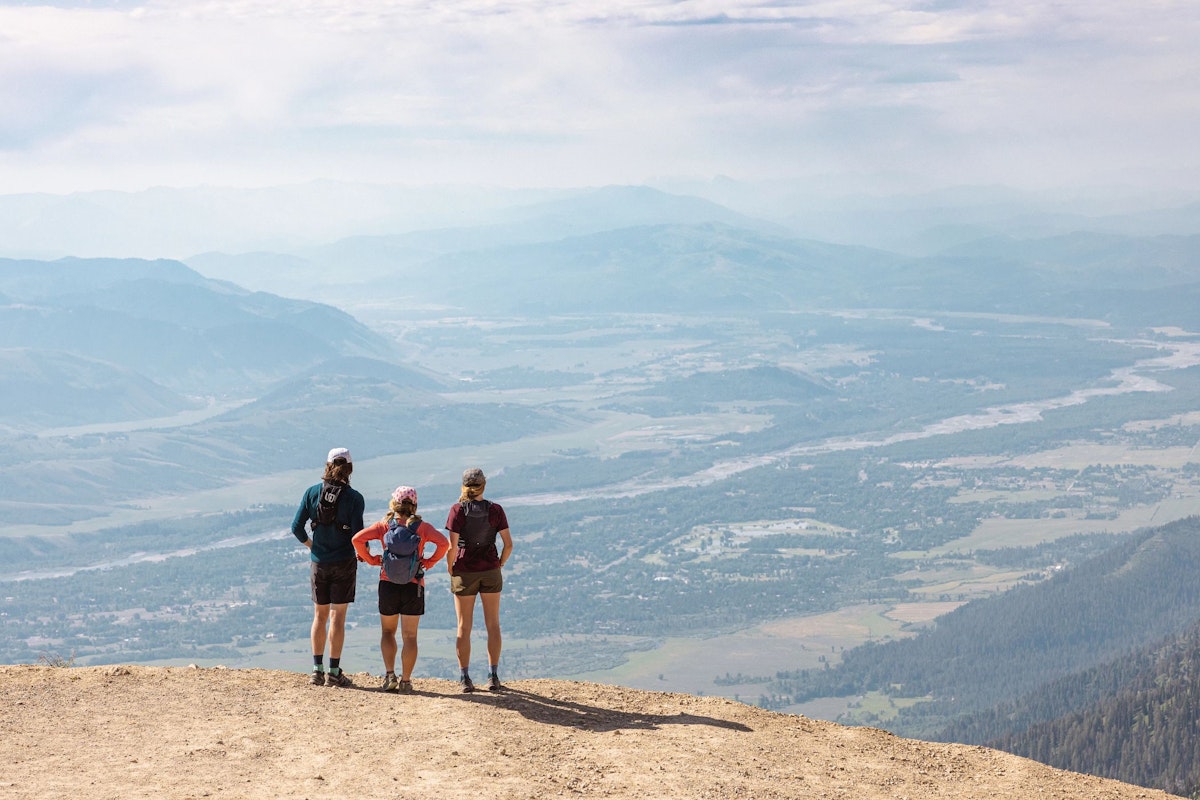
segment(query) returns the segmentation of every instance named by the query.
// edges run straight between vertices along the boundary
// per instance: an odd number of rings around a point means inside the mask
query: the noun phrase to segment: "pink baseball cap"
[[[415,488],[403,485],[396,488],[391,497],[392,501],[399,504],[406,500],[410,500],[415,506],[417,503],[417,492]]]

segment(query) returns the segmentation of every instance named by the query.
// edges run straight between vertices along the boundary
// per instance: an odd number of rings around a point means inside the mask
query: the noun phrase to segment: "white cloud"
[[[1190,136],[1200,120],[1200,59],[1194,53],[1200,18],[1192,2],[1070,4],[1022,0],[914,2],[849,0],[736,2],[651,0],[488,2],[484,0],[291,2],[170,0],[163,2],[0,7],[0,191],[220,183],[250,185],[324,177],[415,182],[546,184],[633,182],[661,174],[796,176],[843,171],[904,173],[930,185],[979,180],[1032,185],[1100,181],[1139,172],[1181,175],[1200,168]]]

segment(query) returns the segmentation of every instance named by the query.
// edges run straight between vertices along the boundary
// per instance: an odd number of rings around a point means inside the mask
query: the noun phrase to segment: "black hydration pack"
[[[458,533],[458,545],[466,551],[477,551],[495,548],[496,537],[498,532],[491,524],[490,517],[490,502],[485,499],[460,502],[463,517],[461,529]]]
[[[335,525],[337,506],[341,492],[345,488],[345,484],[323,481],[319,495],[315,515],[312,521],[313,530],[319,525]]]

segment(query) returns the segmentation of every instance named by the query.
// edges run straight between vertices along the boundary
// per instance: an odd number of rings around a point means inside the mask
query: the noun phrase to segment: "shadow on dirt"
[[[706,716],[683,713],[672,715],[641,713],[607,708],[552,698],[517,689],[508,688],[503,691],[494,693],[483,691],[453,696],[466,701],[500,706],[516,711],[532,721],[546,724],[559,725],[594,731],[635,730],[656,730],[665,725],[705,725],[750,733],[753,729],[743,724]]]

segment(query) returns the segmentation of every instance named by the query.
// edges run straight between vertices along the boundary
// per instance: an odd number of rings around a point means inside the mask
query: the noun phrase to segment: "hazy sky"
[[[0,2],[0,193],[207,184],[250,186],[328,178],[425,184],[441,182],[539,186],[635,183],[666,176],[758,178],[840,176],[868,184],[911,187],[981,182],[1027,187],[1132,182],[1150,186],[1200,186],[1200,4],[1193,0],[982,0],[831,0],[827,2],[660,0],[490,2],[486,0],[165,0],[158,2]]]

